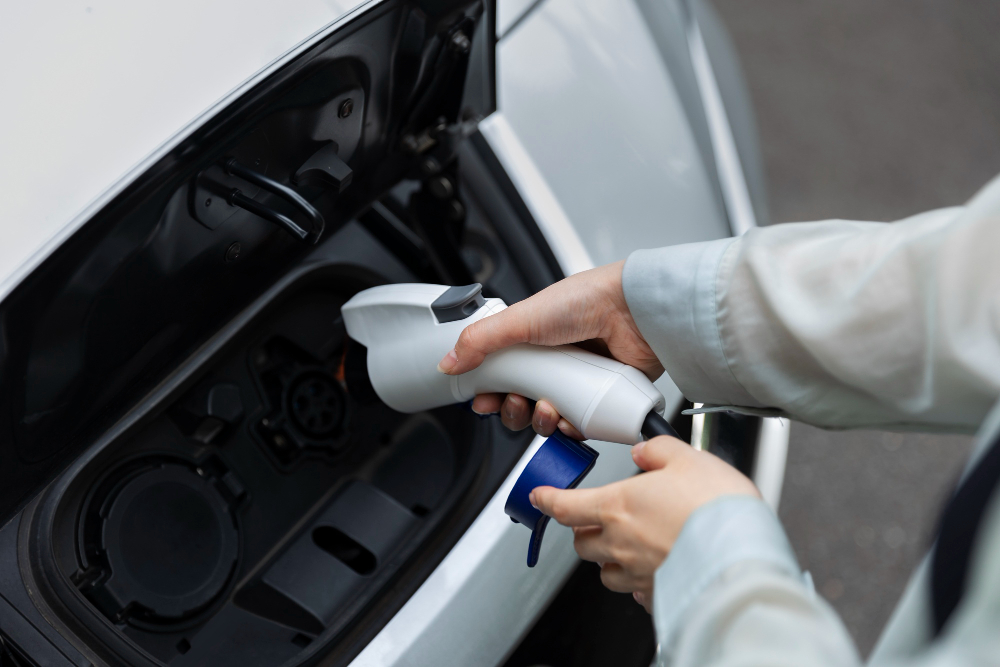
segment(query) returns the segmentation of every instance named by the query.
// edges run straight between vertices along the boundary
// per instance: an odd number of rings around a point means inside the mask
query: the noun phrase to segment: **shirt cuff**
[[[687,520],[670,554],[655,574],[653,612],[657,635],[663,648],[671,642],[686,612],[705,590],[731,566],[748,561],[762,563],[796,578],[801,577],[799,566],[778,519],[770,508],[761,500],[748,496],[725,496],[696,509]]]
[[[724,279],[737,256],[739,238],[727,238],[714,241],[681,245],[633,252],[627,260],[623,272],[623,288],[626,301],[637,327],[672,379],[687,399],[698,403],[755,407],[768,407],[753,398],[736,379],[727,362],[718,325],[717,288],[720,279]]]

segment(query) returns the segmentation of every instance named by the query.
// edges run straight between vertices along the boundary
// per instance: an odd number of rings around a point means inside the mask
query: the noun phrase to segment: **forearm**
[[[732,499],[721,499],[692,513],[666,562],[657,571],[654,592],[654,616],[660,648],[660,665],[675,667],[855,667],[861,660],[843,624],[830,605],[813,591],[810,581],[799,573],[797,566],[789,566],[790,552],[776,519],[767,507],[750,499],[740,499],[734,509]],[[871,658],[870,667],[944,667],[954,665],[990,664],[1000,652],[1000,636],[996,631],[998,620],[997,587],[991,581],[982,581],[949,631],[934,641],[920,640],[885,650]],[[911,611],[906,621],[915,624],[909,631],[923,637],[930,633],[929,609],[919,608]],[[747,524],[747,530],[733,530],[734,525]],[[927,590],[917,587],[913,594],[925,594]],[[987,539],[996,540],[995,527]]]
[[[761,501],[749,498],[725,497],[697,510],[685,525],[670,556],[657,572],[654,593],[654,616],[664,664],[676,666],[785,665],[852,666],[860,663],[852,642],[836,614],[815,592],[800,572],[777,518]]]
[[[861,663],[852,639],[835,613],[826,602],[800,581],[758,563],[745,563],[733,567],[720,578],[691,609],[686,622],[671,642],[661,644],[665,663],[675,667],[796,666],[829,667],[853,667]]]
[[[636,252],[627,261],[623,277],[626,299],[638,326],[672,378],[690,400],[709,404],[778,409],[793,417],[822,426],[927,426],[968,431],[978,424],[1000,392],[1000,338],[995,335],[1000,269],[987,247],[1000,247],[1000,225],[995,224],[995,212],[1000,209],[1000,184],[994,182],[966,207],[937,211],[892,224],[833,221],[778,226],[753,230],[741,238]]]

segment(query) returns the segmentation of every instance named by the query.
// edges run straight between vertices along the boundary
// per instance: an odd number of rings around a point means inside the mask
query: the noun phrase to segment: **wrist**
[[[599,278],[599,283],[601,287],[602,300],[607,303],[607,312],[618,314],[631,322],[632,320],[625,297],[623,283],[623,274],[625,261],[621,260],[601,267],[597,269],[603,273]],[[616,318],[605,318],[604,323],[606,327],[613,326]]]

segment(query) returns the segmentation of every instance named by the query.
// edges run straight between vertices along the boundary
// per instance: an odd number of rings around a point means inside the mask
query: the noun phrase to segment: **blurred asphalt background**
[[[890,221],[933,208],[963,203],[1000,170],[1000,2],[993,0],[756,0],[714,0],[740,55],[756,110],[775,223],[838,217]],[[780,514],[803,567],[811,571],[818,589],[840,612],[865,657],[870,651],[915,566],[931,541],[940,506],[957,478],[969,450],[969,437],[882,433],[869,431],[832,433],[794,423]]]

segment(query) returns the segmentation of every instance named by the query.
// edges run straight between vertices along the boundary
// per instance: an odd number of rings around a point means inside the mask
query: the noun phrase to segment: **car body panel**
[[[598,0],[582,3],[566,0],[545,0],[500,41],[498,56],[498,106],[560,202],[596,265],[622,259],[635,249],[720,238],[731,234],[726,214],[713,188],[713,175],[706,168],[682,104],[647,25],[634,1]]]
[[[97,3],[9,3],[0,12],[0,58],[7,65],[0,70],[0,83],[7,101],[0,110],[0,177],[5,197],[4,217],[0,222],[0,298],[5,297],[24,277],[134,177],[257,80],[361,10],[378,4],[378,0],[289,0],[278,4],[262,0],[201,2],[192,0],[153,5],[119,0]]]
[[[506,33],[534,7],[539,4],[539,0],[499,0],[497,3],[497,16],[496,34],[499,39]]]

